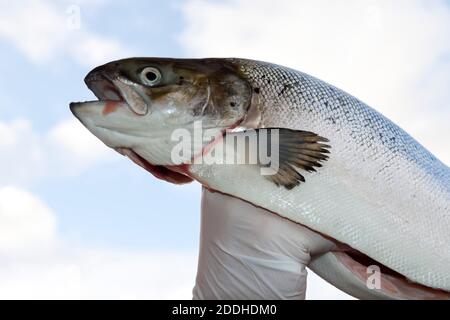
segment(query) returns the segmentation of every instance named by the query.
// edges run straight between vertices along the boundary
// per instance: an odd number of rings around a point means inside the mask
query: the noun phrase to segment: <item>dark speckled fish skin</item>
[[[239,64],[243,73],[248,80],[260,93],[264,101],[262,125],[271,126],[277,122],[280,126],[287,123],[282,115],[287,111],[303,115],[309,113],[334,128],[338,134],[343,126],[350,129],[350,135],[356,144],[366,147],[374,147],[378,144],[386,146],[394,156],[398,154],[419,165],[435,174],[437,169],[439,175],[450,177],[448,168],[407,133],[377,111],[351,95],[327,83],[305,73],[284,67],[259,61],[255,68],[255,62],[239,59],[231,59]]]
[[[377,111],[353,96],[325,82],[305,73],[281,66],[268,63],[251,61],[240,59],[230,59],[239,65],[246,78],[262,97],[262,119],[260,123],[261,127],[286,127],[294,129],[310,130],[331,139],[341,137],[347,142],[351,141],[352,145],[360,147],[353,156],[362,160],[369,161],[380,159],[383,165],[379,167],[377,173],[383,175],[384,170],[395,164],[396,157],[403,158],[413,166],[417,166],[441,187],[444,194],[450,194],[450,169],[430,152],[401,128]],[[377,153],[380,146],[387,148],[390,153]],[[292,115],[297,115],[299,122],[294,121]],[[450,202],[443,209],[448,211],[450,207]],[[328,128],[327,132],[320,128]],[[320,121],[320,125],[315,124]]]

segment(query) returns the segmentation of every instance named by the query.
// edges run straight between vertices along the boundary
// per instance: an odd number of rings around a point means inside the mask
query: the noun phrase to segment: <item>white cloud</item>
[[[82,65],[91,66],[128,55],[128,51],[115,39],[102,36],[89,31],[83,22],[83,10],[91,5],[87,2],[82,2],[80,7],[71,7],[80,9],[80,27],[73,28],[74,14],[78,13],[70,10],[71,6],[64,7],[59,3],[46,0],[27,0],[23,1],[3,1],[0,5],[0,37],[10,41],[34,63],[51,63],[55,57],[62,56],[70,57]]]
[[[93,66],[121,58],[131,55],[129,51],[122,47],[118,41],[107,39],[101,36],[92,34],[82,33],[72,41],[80,41],[75,45],[71,47],[72,53],[77,62],[82,65]]]
[[[44,257],[11,259],[11,257],[0,256],[3,261],[8,260],[7,264],[0,265],[0,299],[190,299],[195,279],[196,258],[194,254],[183,252],[166,253],[150,252],[131,253],[118,251],[73,249],[69,247],[63,247],[60,251]]]
[[[45,153],[41,145],[41,138],[33,130],[30,122],[24,119],[18,119],[9,123],[4,123],[0,122],[0,185],[11,184],[21,184],[26,183],[42,176],[45,168]]]
[[[327,0],[310,1],[268,0],[256,1],[234,0],[222,2],[212,2],[201,0],[190,0],[182,8],[187,23],[180,40],[190,55],[199,56],[237,56],[269,61],[289,66],[321,78],[353,94],[394,120],[448,164],[450,160],[450,149],[447,142],[450,132],[448,121],[450,115],[448,86],[450,82],[450,6],[444,1],[401,0],[397,1],[368,1],[352,0],[345,3]]]
[[[39,199],[27,191],[14,187],[0,187],[0,255],[7,254],[20,254],[24,250],[36,253],[36,249],[41,252],[44,247],[47,251],[54,245],[56,234],[56,223],[55,218],[51,210]]]
[[[45,136],[45,147],[48,151],[48,162],[52,164],[52,170],[60,173],[71,174],[76,174],[94,165],[114,159],[115,152],[106,146],[86,129],[77,119],[72,118],[60,122],[50,129]]]
[[[107,147],[87,130],[75,119],[64,120],[56,124],[43,134],[36,132],[29,121],[25,119],[17,119],[8,123],[0,122],[0,165],[0,185],[7,185],[24,186],[40,178],[59,177],[79,174],[90,167],[118,159],[114,151]]]
[[[125,252],[118,250],[88,249],[64,242],[57,234],[55,214],[45,203],[27,191],[16,187],[1,187],[0,195],[0,299],[134,299],[148,299],[191,298],[191,292],[195,279],[196,255],[189,252]]]

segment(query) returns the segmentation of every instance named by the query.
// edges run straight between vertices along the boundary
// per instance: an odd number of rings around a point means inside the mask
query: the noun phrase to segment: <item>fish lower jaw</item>
[[[188,170],[182,166],[158,165],[154,165],[149,162],[133,150],[129,148],[115,148],[116,151],[132,160],[136,164],[143,168],[157,178],[174,184],[184,184],[189,183],[194,180],[187,174]]]

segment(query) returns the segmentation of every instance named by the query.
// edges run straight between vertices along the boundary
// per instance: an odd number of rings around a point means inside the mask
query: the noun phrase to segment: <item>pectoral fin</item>
[[[304,170],[308,172],[315,172],[317,167],[322,167],[321,161],[327,161],[330,146],[322,142],[329,142],[329,140],[318,135],[312,132],[286,129],[279,129],[279,170],[274,174],[265,177],[279,186],[281,185],[290,190],[305,180],[304,176],[298,171]]]
[[[322,162],[328,159],[330,145],[324,144],[324,142],[329,142],[329,140],[314,133],[308,131],[294,130],[282,128],[271,128],[263,129],[258,129],[246,130],[237,134],[248,135],[250,131],[255,131],[257,136],[258,144],[258,165],[263,168],[276,168],[271,174],[265,175],[265,178],[273,182],[278,186],[283,186],[287,189],[291,189],[305,181],[304,177],[301,173],[302,169],[308,172],[315,172],[317,167],[322,167]],[[269,151],[270,155],[270,163],[265,162],[260,151],[262,147],[265,147],[265,151]]]

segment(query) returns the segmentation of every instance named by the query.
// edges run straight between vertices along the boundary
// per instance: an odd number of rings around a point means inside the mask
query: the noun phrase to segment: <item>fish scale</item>
[[[242,59],[229,59],[253,88],[258,88],[254,94],[259,95],[259,108],[262,116],[258,127],[275,127],[311,131],[330,140],[331,150],[330,158],[316,173],[305,173],[306,182],[291,190],[276,186],[263,178],[257,171],[246,168],[232,169],[222,166],[205,169],[205,166],[193,166],[191,171],[213,188],[246,200],[330,236],[355,248],[413,281],[432,287],[450,291],[450,169],[404,131],[385,117],[356,98],[335,87],[304,73],[273,64]],[[237,176],[240,182],[236,183]]]

